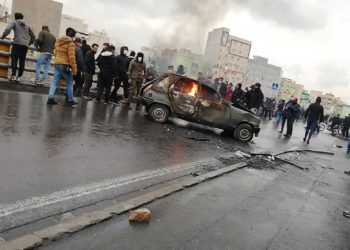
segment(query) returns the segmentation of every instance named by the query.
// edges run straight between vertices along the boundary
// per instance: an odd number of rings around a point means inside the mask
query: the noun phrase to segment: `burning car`
[[[242,106],[232,104],[221,97],[219,93],[210,87],[200,83],[192,79],[182,76],[174,74],[167,74],[148,83],[141,89],[139,98],[144,106],[145,106],[151,120],[160,123],[165,123],[168,119],[170,115],[176,117],[192,122],[214,127],[219,128],[232,133],[233,137],[240,141],[245,142],[251,141],[254,136],[258,136],[260,129],[260,119],[251,112]]]

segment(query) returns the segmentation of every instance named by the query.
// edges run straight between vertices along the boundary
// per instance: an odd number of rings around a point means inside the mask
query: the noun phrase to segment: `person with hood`
[[[46,80],[48,76],[49,69],[51,65],[52,57],[53,56],[56,39],[51,33],[48,26],[44,25],[46,26],[42,26],[42,30],[39,34],[35,44],[40,53],[41,53],[36,63],[36,73],[35,84],[40,85],[44,85]],[[44,73],[42,77],[41,76],[41,65],[44,65]]]
[[[31,29],[24,21],[24,17],[22,13],[15,13],[15,21],[11,22],[5,29],[1,38],[2,39],[6,38],[10,34],[12,29],[14,32],[14,36],[11,54],[11,64],[12,72],[11,76],[9,80],[11,81],[15,81],[19,82],[24,72],[26,56],[28,51],[28,46],[32,44],[35,40],[35,36]],[[18,60],[19,62],[19,70],[18,67]],[[17,68],[18,70],[18,76],[17,73]]]
[[[146,82],[146,65],[144,62],[144,54],[140,52],[139,52],[136,57],[136,58],[132,60],[129,66],[128,73],[129,81],[128,81],[130,88],[130,92],[126,106],[127,109],[131,110],[130,103],[133,98],[138,96],[138,94],[141,88],[142,84]],[[141,104],[139,100],[137,100],[136,110],[141,110]]]
[[[296,118],[300,110],[300,106],[298,103],[298,98],[293,96],[289,102],[288,101],[285,108],[283,111],[284,116],[285,118],[284,122],[282,120],[282,130],[279,132],[282,133],[284,128],[284,123],[286,120],[287,122],[287,131],[285,135],[284,136],[288,138],[292,136],[293,130],[293,126]]]
[[[83,81],[83,75],[86,70],[85,65],[83,53],[82,48],[81,50],[82,45],[82,41],[81,39],[77,37],[74,42],[75,44],[76,63],[77,65],[77,73],[74,77],[75,85],[74,83],[73,89],[73,93],[77,93],[77,91],[81,92],[83,87],[84,82]]]
[[[235,104],[240,103],[242,103],[244,95],[245,95],[245,93],[242,89],[242,83],[238,83],[234,90],[232,94],[231,102]]]
[[[66,28],[66,36],[57,39],[55,46],[54,63],[54,77],[50,87],[47,105],[56,105],[57,103],[54,99],[54,95],[59,83],[62,78],[66,81],[67,92],[67,96],[69,104],[73,106],[77,104],[73,97],[73,76],[77,74],[77,68],[75,52],[75,45],[73,39],[76,35],[76,31],[72,28]]]
[[[99,57],[98,62],[98,66],[100,69],[99,78],[100,82],[100,86],[97,92],[96,99],[97,103],[101,102],[101,97],[104,90],[105,92],[104,104],[109,104],[111,89],[113,83],[113,79],[116,77],[117,73],[117,68],[116,61],[114,53],[115,53],[115,47],[112,45],[110,45],[107,50],[102,53]]]
[[[99,46],[98,44],[93,44],[92,43],[91,50],[87,52],[84,58],[85,66],[86,70],[84,76],[84,86],[82,98],[85,100],[89,101],[93,99],[89,96],[93,80],[93,75],[95,74],[96,66],[95,56],[98,50]]]
[[[128,69],[129,63],[130,65],[130,60],[128,56],[129,51],[128,47],[124,46],[123,45],[120,49],[120,53],[116,58],[117,72],[117,76],[114,82],[115,86],[111,94],[111,99],[115,101],[117,100],[117,94],[119,89],[121,85],[122,82],[123,84],[123,90],[124,98],[123,102],[125,102],[128,97],[129,93],[128,74],[127,76]]]
[[[184,76],[186,76],[186,74],[185,69],[183,65],[179,65],[177,69],[176,74]]]
[[[319,122],[323,122],[324,116],[324,109],[322,105],[321,104],[321,97],[317,97],[316,102],[310,105],[306,111],[303,118],[307,119],[307,125],[305,135],[303,139],[304,142],[310,143],[310,139],[317,129],[318,124]]]

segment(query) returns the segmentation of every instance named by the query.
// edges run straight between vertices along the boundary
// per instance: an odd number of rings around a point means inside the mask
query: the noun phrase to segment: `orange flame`
[[[192,88],[190,92],[187,94],[194,97],[198,95],[198,87],[199,89],[198,84],[194,83],[193,82]]]

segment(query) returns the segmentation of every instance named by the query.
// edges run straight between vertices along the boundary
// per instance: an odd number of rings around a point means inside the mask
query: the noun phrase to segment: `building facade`
[[[43,25],[48,25],[53,35],[58,36],[60,29],[61,19],[63,4],[55,1],[49,0],[12,0],[12,14],[18,12],[23,13],[25,22],[31,27],[36,37],[41,30]]]
[[[283,100],[287,101],[290,100],[291,97],[298,97],[299,100],[304,90],[304,85],[298,84],[294,81],[291,79],[286,78],[282,78],[280,92],[279,90],[278,98],[279,100]]]
[[[244,83],[244,88],[249,86],[258,82],[261,83],[263,92],[265,97],[272,98],[277,98],[281,86],[282,74],[282,68],[277,66],[272,65],[268,63],[268,59],[263,57],[257,56],[253,56],[253,59],[249,59],[248,70]]]
[[[64,36],[67,28],[70,27],[74,29],[78,32],[82,34],[79,34],[82,36],[87,35],[88,31],[88,26],[85,22],[84,24],[84,20],[67,15],[62,15],[62,17],[60,23],[60,30],[59,34],[60,36]]]
[[[209,32],[206,46],[204,58],[205,58],[205,71],[215,79],[216,78],[223,77],[225,81],[235,84],[240,83],[244,83],[246,80],[246,74],[248,70],[248,64],[251,48],[252,46],[252,42],[247,40],[230,35],[230,30],[227,28],[219,28]]]
[[[173,49],[167,49],[162,52],[162,56],[161,57],[166,63],[166,67],[170,65],[174,66],[174,70],[176,71],[176,70],[179,65],[183,65],[187,76],[194,79],[197,79],[198,73],[203,71],[204,59],[202,55],[196,54],[189,50],[185,49],[171,50]]]
[[[344,104],[343,104],[341,108],[340,114],[341,118],[343,118],[349,115],[350,115],[350,105]]]

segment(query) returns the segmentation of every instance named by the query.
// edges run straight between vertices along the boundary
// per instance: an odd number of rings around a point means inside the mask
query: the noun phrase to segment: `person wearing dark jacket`
[[[44,85],[46,78],[47,80],[49,70],[53,56],[56,39],[51,33],[48,26],[42,26],[42,30],[39,34],[37,39],[35,43],[35,45],[41,54],[37,60],[36,65],[36,75],[35,84],[40,85]],[[41,76],[41,65],[44,65],[44,73],[42,77]]]
[[[261,90],[261,85],[260,83],[256,83],[256,84],[251,86],[251,90],[247,91],[244,98],[248,109],[250,109],[253,113],[257,114],[259,110],[263,103],[264,97],[264,96]]]
[[[91,50],[87,52],[84,58],[85,66],[86,70],[84,76],[84,86],[82,98],[86,100],[91,100],[91,96],[90,98],[89,95],[93,80],[93,75],[95,74],[96,66],[95,56],[98,50],[99,46],[100,45],[94,44],[93,43]]]
[[[82,41],[82,46],[81,48],[82,50],[84,58],[86,54],[88,51],[91,51],[91,49],[90,45],[88,45],[86,40],[84,38]]]
[[[335,133],[335,129],[337,126],[338,128],[341,123],[340,115],[338,114],[337,116],[333,117],[331,127],[332,134],[334,137]]]
[[[15,13],[15,21],[11,22],[5,29],[1,38],[2,39],[6,38],[10,34],[12,29],[14,32],[14,36],[11,54],[11,62],[12,72],[11,76],[9,80],[11,81],[15,81],[19,82],[24,72],[26,56],[28,51],[28,46],[35,41],[35,36],[31,29],[24,21],[24,17],[22,13]],[[18,60],[19,62],[19,70],[18,67]],[[18,70],[18,76],[17,73],[17,68]]]
[[[280,100],[280,101],[277,107],[276,117],[276,121],[277,127],[281,121],[283,117],[283,112],[282,112],[284,108],[285,104],[285,100]]]
[[[307,141],[308,145],[312,136],[315,132],[317,128],[318,124],[318,122],[323,122],[324,116],[324,109],[322,105],[321,104],[321,97],[317,97],[316,102],[310,105],[306,111],[304,115],[305,119],[307,119],[307,125],[305,135],[303,141]]]
[[[139,52],[136,57],[136,58],[132,60],[129,66],[128,73],[129,81],[128,81],[130,88],[130,92],[126,106],[127,109],[131,110],[130,103],[133,98],[137,96],[140,91],[142,84],[146,82],[146,65],[144,62],[144,54],[140,52]],[[138,99],[136,107],[136,110],[141,110],[141,104],[139,100]]]
[[[84,82],[82,76],[86,70],[85,68],[85,64],[84,59],[83,52],[81,48],[82,46],[82,40],[79,38],[75,38],[75,50],[77,67],[78,71],[74,78],[75,83],[73,87],[73,93],[75,93],[79,90],[82,90]]]
[[[283,132],[284,126],[284,122],[287,121],[287,131],[285,135],[284,136],[288,138],[292,136],[294,122],[300,110],[300,106],[298,103],[298,98],[293,96],[289,102],[288,101],[285,108],[283,111],[284,120],[282,122],[282,130],[279,132],[281,133]]]
[[[104,90],[105,90],[105,98],[104,102],[105,104],[109,104],[109,103],[111,88],[113,82],[113,78],[117,77],[116,76],[117,70],[115,55],[114,56],[115,51],[115,47],[111,44],[106,51],[100,54],[98,61],[98,66],[100,69],[99,77],[100,85],[96,97],[96,102],[101,102],[101,97]]]
[[[350,122],[350,113],[348,116],[344,118],[343,125],[343,132],[342,130],[343,135],[345,138],[349,138],[349,134]]]
[[[117,100],[117,94],[119,89],[121,85],[121,83],[123,83],[123,87],[124,101],[123,99],[124,103],[128,97],[129,93],[128,74],[127,76],[128,69],[130,62],[130,60],[128,56],[128,51],[129,53],[128,47],[124,46],[123,45],[120,49],[120,54],[116,57],[117,73],[117,77],[114,82],[115,86],[111,94],[111,99],[115,101]]]
[[[243,98],[245,94],[245,93],[242,89],[242,84],[240,83],[238,83],[234,90],[232,94],[231,102],[234,103],[241,103],[243,102]]]

